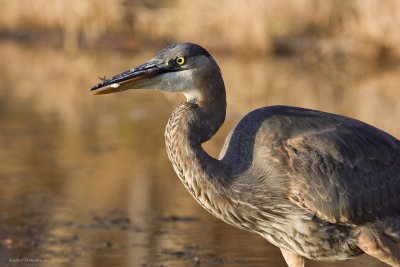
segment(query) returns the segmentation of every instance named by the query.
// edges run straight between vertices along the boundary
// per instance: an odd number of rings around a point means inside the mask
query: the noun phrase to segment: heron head
[[[143,64],[119,74],[109,79],[105,79],[90,90],[95,94],[105,94],[123,91],[130,89],[156,89],[167,92],[180,92],[185,94],[188,99],[201,97],[200,90],[208,90],[208,84],[213,77],[221,77],[220,70],[218,66],[212,57],[205,49],[198,45],[190,43],[177,43],[169,46],[157,53],[154,58]]]

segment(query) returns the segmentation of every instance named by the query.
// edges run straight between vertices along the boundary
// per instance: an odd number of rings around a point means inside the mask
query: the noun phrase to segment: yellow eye
[[[180,56],[175,59],[175,63],[178,65],[183,65],[185,62],[185,58],[182,56]]]

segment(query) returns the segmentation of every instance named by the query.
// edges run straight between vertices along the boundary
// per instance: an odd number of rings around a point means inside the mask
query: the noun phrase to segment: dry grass
[[[16,0],[12,1],[0,0],[0,28],[12,31],[24,29],[60,29],[64,34],[64,42],[67,48],[74,49],[78,47],[80,34],[89,43],[95,43],[98,37],[113,33],[123,34],[129,38],[158,41],[189,41],[207,44],[207,46],[241,53],[256,54],[271,52],[277,40],[284,40],[292,50],[302,52],[313,49],[322,54],[334,54],[339,50],[343,53],[378,59],[396,56],[400,57],[400,32],[398,28],[400,21],[400,2],[396,0],[328,0],[324,1],[314,0],[255,0],[251,1],[235,0],[223,0],[217,1],[207,0],[189,1],[179,0],[154,2],[151,8],[143,3],[150,1],[76,0],[67,1],[61,0],[48,1],[42,0]]]
[[[123,16],[121,16],[123,7],[121,0],[103,0],[99,1],[93,0],[69,0],[71,1],[59,0],[50,1],[42,0],[18,0],[14,1],[0,0],[0,27],[7,30],[62,30],[64,38],[64,44],[67,49],[73,50],[78,47],[79,35],[82,34],[89,43],[94,41],[97,37],[109,31],[114,31],[120,26]]]

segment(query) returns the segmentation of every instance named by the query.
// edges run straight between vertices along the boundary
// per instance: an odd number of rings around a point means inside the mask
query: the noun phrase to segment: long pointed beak
[[[91,92],[96,95],[102,94],[106,94],[124,91],[130,89],[138,88],[149,80],[161,74],[166,72],[166,69],[163,65],[156,62],[150,61],[137,67],[126,71],[119,74],[109,79],[105,79],[100,83],[91,88]]]

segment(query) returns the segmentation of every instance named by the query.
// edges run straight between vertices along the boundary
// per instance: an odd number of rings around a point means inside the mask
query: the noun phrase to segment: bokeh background
[[[278,250],[258,236],[238,230],[215,219],[200,207],[184,189],[175,175],[166,156],[163,137],[164,127],[170,113],[184,97],[153,92],[139,91],[93,97],[88,90],[100,80],[96,77],[110,76],[142,63],[167,44],[174,42],[196,42],[207,48],[220,64],[227,87],[228,107],[226,123],[214,138],[204,146],[210,154],[217,156],[228,131],[249,111],[262,106],[280,104],[299,106],[337,113],[359,119],[400,137],[400,1],[394,0],[252,0],[200,0],[196,1],[170,0],[159,1],[151,0],[0,0],[0,266],[9,266],[286,266]],[[309,266],[386,266],[367,256],[362,256],[353,261],[334,263],[308,262]]]

